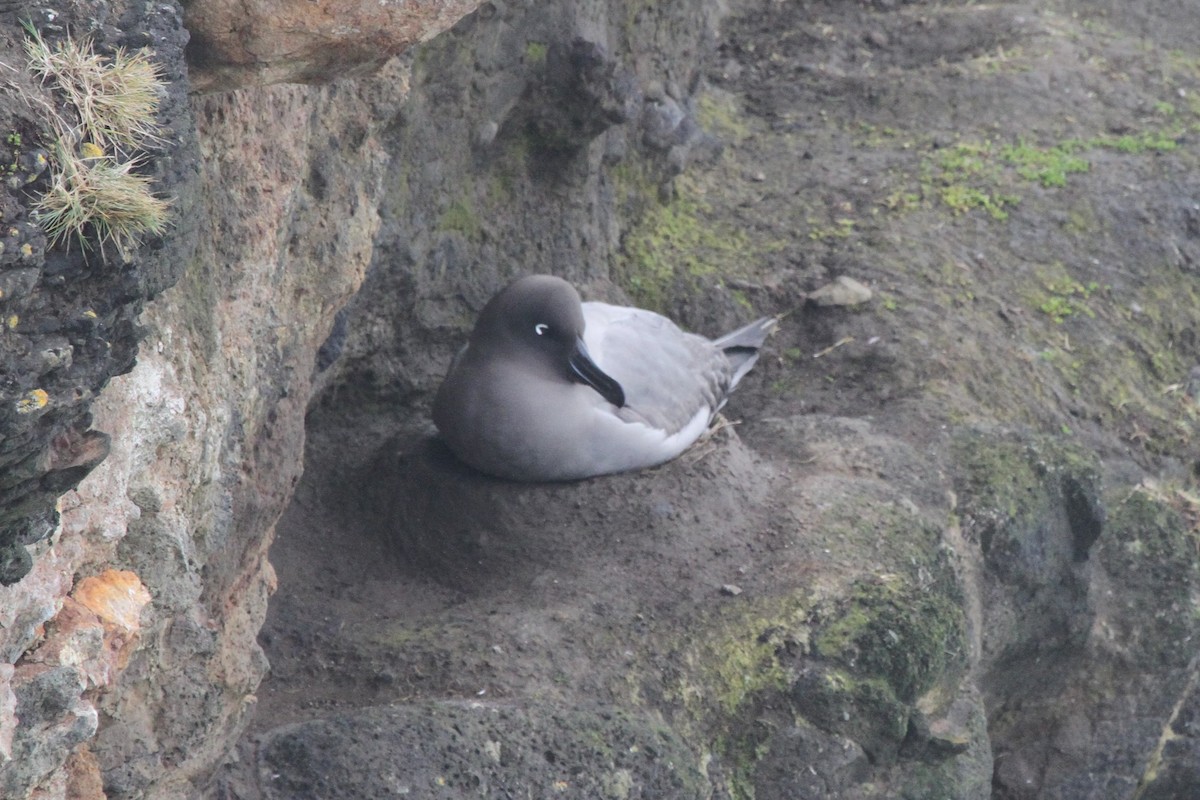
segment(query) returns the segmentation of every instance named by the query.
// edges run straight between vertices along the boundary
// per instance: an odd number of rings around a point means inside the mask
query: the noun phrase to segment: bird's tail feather
[[[778,319],[774,317],[764,317],[714,340],[714,344],[722,349],[734,368],[729,388],[732,389],[754,365],[759,355],[759,350],[767,338],[778,326]]]

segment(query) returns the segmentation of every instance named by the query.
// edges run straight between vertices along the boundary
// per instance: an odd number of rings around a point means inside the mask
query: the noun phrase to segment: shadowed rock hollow
[[[181,225],[121,269],[57,273],[38,262],[26,321],[100,292],[104,321],[119,358],[75,343],[73,365],[44,372],[74,405],[51,404],[37,440],[4,431],[3,453],[35,490],[23,521],[95,467],[60,503],[63,527],[28,550],[29,576],[0,590],[0,682],[0,795],[19,797],[333,797],[880,798],[1189,797],[1197,792],[1197,534],[1195,369],[1198,358],[1200,64],[1191,12],[1172,3],[829,3],[664,6],[615,3],[487,4],[447,32],[366,76],[322,86],[271,86],[192,98],[199,162],[178,158]],[[783,314],[782,328],[728,405],[729,425],[673,463],[645,472],[562,485],[510,484],[469,473],[433,439],[427,411],[439,379],[485,301],[513,275],[559,273],[590,298],[648,305],[709,336],[763,314]],[[68,430],[109,434],[111,455],[55,484],[42,452]],[[321,77],[303,53],[292,68],[265,56],[192,65],[211,83]],[[110,41],[140,41],[137,15],[105,7]],[[16,351],[59,331],[16,325],[4,346]],[[238,47],[267,54],[269,25],[254,23]],[[3,397],[16,401],[34,378],[14,366]],[[200,3],[190,18],[227,12]]]

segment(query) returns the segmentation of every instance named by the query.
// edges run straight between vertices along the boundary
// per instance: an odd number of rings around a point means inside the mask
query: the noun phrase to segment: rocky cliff
[[[267,664],[255,640],[274,578],[265,556],[274,521],[286,505],[301,468],[303,422],[315,356],[336,312],[358,288],[370,258],[384,155],[367,120],[404,97],[403,69],[388,92],[351,101],[373,110],[351,117],[338,88],[283,87],[189,98],[182,12],[168,3],[150,10],[104,6],[13,11],[6,20],[11,36],[5,63],[24,76],[21,21],[30,20],[50,42],[87,35],[98,53],[148,46],[165,77],[170,96],[159,113],[165,142],[152,161],[159,191],[173,200],[173,226],[128,263],[93,252],[48,252],[30,224],[33,255],[5,270],[7,286],[20,277],[20,292],[6,290],[5,469],[6,544],[17,552],[0,594],[5,659],[0,748],[0,796],[191,797],[243,727]],[[14,97],[12,125],[27,148],[46,147],[44,126]],[[37,387],[49,395],[44,407],[26,414],[20,400]],[[54,346],[67,356],[30,370],[28,360]],[[40,183],[14,191],[17,208],[29,207]]]
[[[1197,423],[1200,71],[1191,16],[1172,3],[823,3],[642,4],[487,3],[435,39],[469,4],[428,2],[373,10],[254,7],[87,4],[6,10],[4,134],[12,156],[3,209],[0,449],[0,796],[45,798],[570,796],[623,798],[1188,797],[1197,791]],[[783,328],[727,410],[734,421],[676,462],[651,471],[559,486],[505,484],[466,472],[431,440],[427,408],[442,371],[487,297],[514,274],[563,274],[590,296],[652,306],[711,336],[756,314],[781,314]],[[23,19],[50,41],[87,33],[100,53],[150,46],[165,78],[163,141],[141,167],[172,200],[173,225],[124,259],[50,246],[31,208],[48,179],[36,156],[54,143],[34,97],[56,99],[24,70]]]

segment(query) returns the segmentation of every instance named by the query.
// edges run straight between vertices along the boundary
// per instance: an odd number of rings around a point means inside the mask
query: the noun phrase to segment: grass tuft
[[[52,152],[51,160],[58,168],[53,171],[49,186],[36,205],[39,221],[48,234],[52,245],[76,238],[87,248],[84,231],[89,229],[100,245],[112,244],[124,258],[144,233],[158,235],[165,231],[169,204],[151,194],[151,178],[134,173],[137,161],[120,162],[107,157],[86,158],[67,151],[60,141]]]
[[[110,58],[95,53],[89,39],[76,40],[68,35],[52,46],[30,25],[26,25],[28,36],[25,44],[30,70],[66,100],[65,109],[46,109],[55,140],[50,149],[51,169],[49,187],[33,207],[52,246],[78,241],[84,250],[90,249],[89,237],[97,242],[103,258],[105,245],[111,245],[125,259],[145,234],[159,235],[166,229],[170,202],[153,196],[151,178],[135,172],[143,162],[143,152],[163,142],[155,116],[164,90],[160,70],[143,50],[132,54],[120,48]]]

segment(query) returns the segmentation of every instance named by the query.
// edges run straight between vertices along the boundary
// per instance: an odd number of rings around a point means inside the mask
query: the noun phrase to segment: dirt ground
[[[952,512],[950,443],[962,428],[995,426],[1062,435],[1101,457],[1109,485],[1137,482],[1145,471],[1185,480],[1195,456],[1193,418],[1180,411],[1179,388],[1200,358],[1195,276],[1200,260],[1197,164],[1200,80],[1194,12],[1183,4],[743,3],[726,23],[696,101],[698,119],[725,143],[724,152],[678,178],[676,193],[706,227],[735,237],[738,263],[721,274],[676,275],[670,292],[697,291],[686,313],[696,320],[734,295],[755,313],[785,314],[783,328],[725,412],[737,424],[661,469],[561,486],[508,485],[469,474],[434,443],[425,410],[435,385],[423,386],[403,404],[347,404],[352,392],[330,388],[311,410],[305,473],[271,551],[280,583],[260,638],[273,668],[260,690],[251,738],[292,723],[369,706],[434,702],[620,704],[633,695],[688,730],[675,688],[678,660],[704,653],[685,641],[690,632],[792,587],[805,614],[861,575],[885,573],[907,556],[901,545],[833,531],[829,507],[881,531],[883,509],[913,506],[920,520],[945,520]],[[815,306],[806,295],[844,274],[872,287],[873,299],[857,308]],[[1006,745],[996,729],[982,791],[1001,797],[1033,796],[1062,776],[1043,763],[1027,795],[990,766]],[[718,262],[730,256],[715,242],[657,244],[666,259],[693,245]]]

